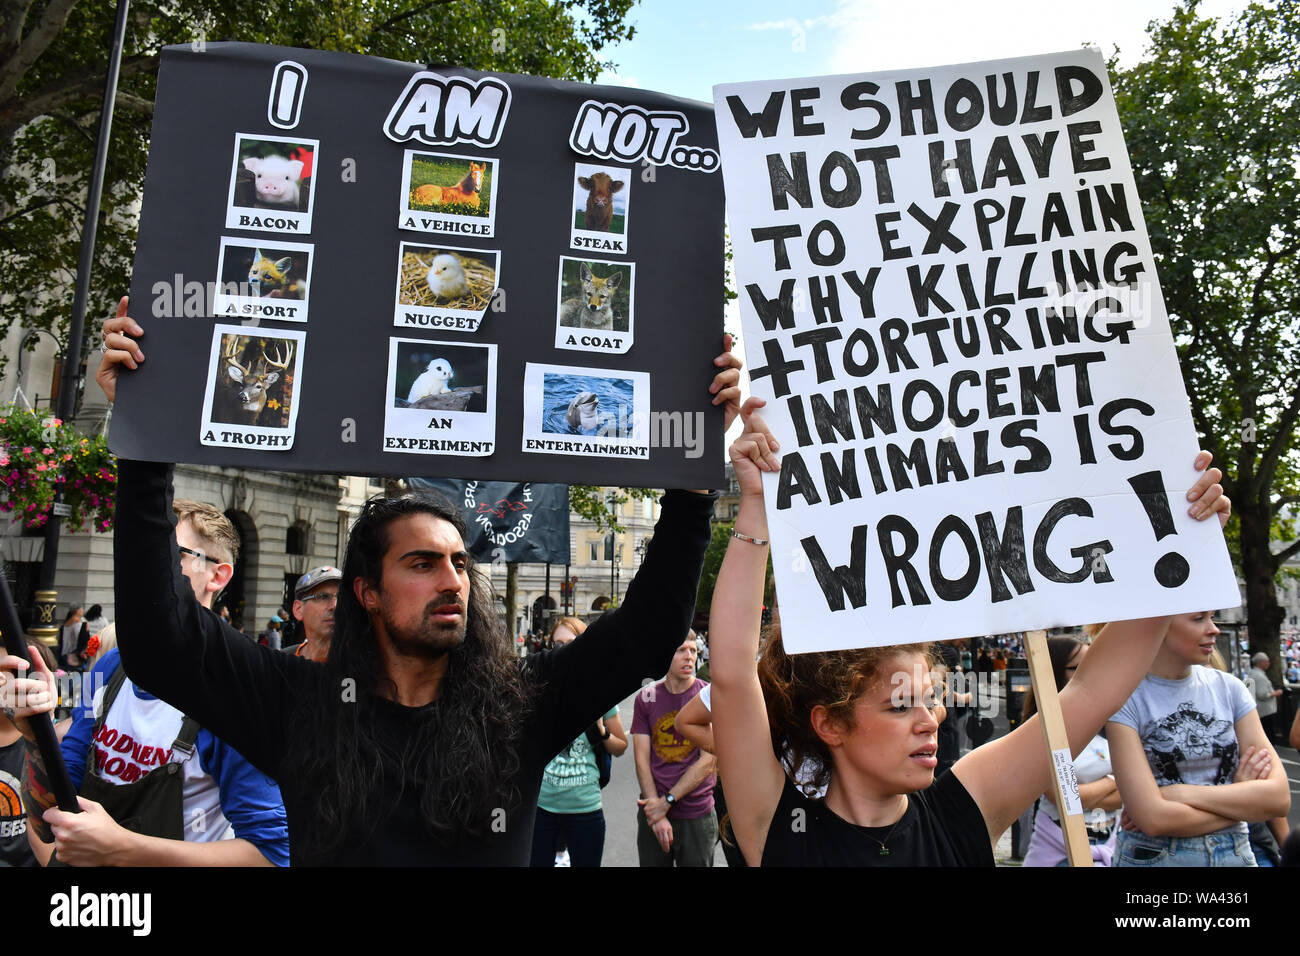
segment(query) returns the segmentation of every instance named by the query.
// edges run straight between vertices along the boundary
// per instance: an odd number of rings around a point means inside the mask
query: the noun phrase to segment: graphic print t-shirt
[[[32,867],[38,865],[28,842],[26,813],[21,800],[21,786],[26,750],[25,744],[20,736],[14,743],[0,748],[0,867]]]
[[[1137,730],[1157,785],[1164,786],[1176,783],[1215,785],[1230,783],[1237,767],[1239,750],[1234,723],[1255,708],[1255,703],[1246,687],[1232,675],[1201,665],[1195,665],[1190,676],[1182,680],[1171,680],[1147,675],[1130,698],[1111,720]]]
[[[651,770],[659,795],[665,795],[701,756],[699,749],[676,733],[674,725],[678,712],[708,685],[697,677],[691,686],[679,694],[669,693],[664,682],[645,686],[636,696],[632,729],[632,733],[649,735],[651,747]],[[695,819],[706,815],[713,809],[713,789],[717,776],[711,773],[690,795],[676,802],[669,815],[672,819]]]
[[[590,813],[602,809],[598,767],[589,741],[585,733],[577,738],[547,764],[544,773],[537,806],[551,813],[562,814]],[[603,718],[606,722],[618,715],[617,704]]]

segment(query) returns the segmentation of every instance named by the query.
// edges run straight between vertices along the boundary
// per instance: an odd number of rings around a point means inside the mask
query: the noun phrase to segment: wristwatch
[[[612,733],[607,727],[601,736],[601,739],[606,740],[611,739]]]
[[[670,792],[664,796],[666,802],[670,807],[676,804],[676,797]]]

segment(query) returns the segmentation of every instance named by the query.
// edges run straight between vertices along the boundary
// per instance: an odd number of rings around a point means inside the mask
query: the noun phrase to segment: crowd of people
[[[521,658],[500,623],[487,583],[467,551],[459,509],[425,492],[372,499],[350,531],[343,568],[316,568],[298,580],[290,614],[303,640],[285,648],[277,619],[258,642],[237,631],[214,606],[238,562],[238,536],[217,508],[173,497],[170,465],[120,460],[115,537],[117,644],[95,660],[88,615],[70,614],[61,637],[62,664],[91,667],[97,693],[57,726],[82,812],[58,810],[32,721],[58,704],[49,662],[0,658],[0,780],[20,780],[24,810],[0,821],[0,855],[9,863],[92,865],[600,865],[606,832],[600,790],[630,743],[639,788],[637,853],[643,866],[711,866],[719,839],[732,865],[993,865],[993,845],[1020,815],[1037,803],[1030,863],[1054,866],[1064,859],[1059,813],[1049,795],[1052,770],[1032,703],[1017,728],[962,755],[945,743],[945,674],[996,669],[1020,650],[1008,641],[970,659],[968,647],[916,644],[808,654],[787,654],[778,620],[762,628],[769,547],[761,475],[779,470],[778,445],[761,418],[762,400],[739,401],[739,364],[726,341],[708,388],[727,425],[741,415],[744,433],[730,447],[741,501],[709,609],[708,684],[696,674],[702,647],[690,629],[715,495],[705,490],[667,492],[652,543],[620,606],[588,624],[564,617],[535,652]],[[1269,717],[1277,688],[1239,680],[1212,666],[1217,629],[1209,612],[1098,625],[1091,640],[1064,637],[1050,644],[1054,673],[1098,862],[1120,865],[1254,865],[1294,856],[1296,839],[1284,830],[1290,795]],[[142,328],[126,315],[106,321],[99,381],[111,399],[119,377],[143,362]],[[1204,452],[1188,499],[1193,517],[1226,521],[1232,509]],[[634,694],[630,732],[622,727],[618,705]],[[1276,853],[1269,858],[1251,824],[1270,832]]]

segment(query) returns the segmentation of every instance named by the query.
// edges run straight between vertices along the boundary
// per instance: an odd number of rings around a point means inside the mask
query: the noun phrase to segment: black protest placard
[[[1217,523],[1198,524],[1185,513],[1197,443],[1134,181],[1102,57],[1083,52],[892,73],[716,86],[715,100],[751,377],[784,453],[781,473],[764,478],[774,563],[790,647],[801,651],[892,644],[1223,607],[1239,603],[1230,563]]]
[[[412,478],[407,481],[412,487],[438,493],[461,510],[468,529],[465,546],[477,560],[496,562],[568,563],[570,557],[568,485],[552,483],[521,483]]]
[[[722,335],[723,268],[722,191],[712,110],[706,105],[647,92],[313,51],[219,43],[167,48],[163,54],[131,295],[131,314],[144,326],[146,363],[121,381],[109,444],[122,457],[305,472],[480,477],[661,487],[705,487],[721,484],[722,419],[707,393]]]

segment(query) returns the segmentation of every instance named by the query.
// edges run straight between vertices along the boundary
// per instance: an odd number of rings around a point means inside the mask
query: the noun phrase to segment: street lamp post
[[[118,0],[114,30],[105,82],[95,154],[87,197],[72,311],[59,391],[56,417],[69,422],[75,413],[77,395],[81,385],[82,343],[102,191],[111,132],[112,118],[128,19],[129,0]],[[42,623],[48,618],[54,627],[53,612],[57,596],[53,587],[58,553],[59,535],[63,517],[69,512],[62,495],[58,493],[45,529],[45,550],[40,576],[40,592],[37,602]]]
[[[616,603],[616,571],[617,541],[615,533],[611,531],[607,540],[610,556],[611,570],[610,604]]]

